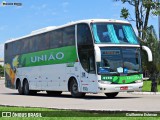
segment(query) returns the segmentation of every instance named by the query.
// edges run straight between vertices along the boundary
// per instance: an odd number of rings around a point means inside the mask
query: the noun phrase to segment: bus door
[[[96,83],[96,79],[95,68],[95,62],[94,57],[93,50],[87,50],[89,51],[85,51],[81,52],[80,57],[81,58],[80,61],[82,67],[81,68],[80,76],[81,80],[81,89],[83,92],[87,92],[94,91],[94,87]]]

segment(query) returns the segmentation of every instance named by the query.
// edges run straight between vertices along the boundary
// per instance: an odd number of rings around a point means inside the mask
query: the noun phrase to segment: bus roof
[[[87,19],[85,20],[81,20],[73,22],[70,22],[66,24],[59,26],[51,26],[44,28],[32,31],[30,34],[17,38],[13,38],[5,42],[6,43],[7,43],[23,39],[29,37],[40,34],[54,30],[66,27],[72,25],[74,25],[80,23],[89,23],[87,24],[99,22],[118,23],[127,24],[131,24],[129,22],[120,20],[110,19]]]

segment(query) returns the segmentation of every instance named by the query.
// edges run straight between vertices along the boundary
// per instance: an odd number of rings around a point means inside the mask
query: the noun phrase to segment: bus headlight
[[[140,83],[144,80],[137,80],[134,82],[139,83]]]
[[[98,80],[99,83],[104,84],[111,84],[111,82],[110,81],[106,81]]]

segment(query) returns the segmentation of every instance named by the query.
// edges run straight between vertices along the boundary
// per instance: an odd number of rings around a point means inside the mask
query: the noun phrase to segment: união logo
[[[33,63],[38,62],[44,61],[48,61],[52,60],[52,61],[56,60],[60,60],[64,58],[64,53],[60,52],[59,52],[55,54],[44,55],[46,54],[43,55],[31,57],[30,61]]]

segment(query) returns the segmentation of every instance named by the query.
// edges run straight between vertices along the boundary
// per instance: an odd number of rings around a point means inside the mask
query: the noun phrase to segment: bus
[[[18,90],[19,94],[24,95],[35,94],[40,91],[46,91],[50,95],[59,95],[63,92],[70,92],[73,97],[84,97],[86,93],[104,93],[106,96],[111,98],[116,97],[119,92],[141,91],[143,84],[143,80],[141,56],[141,51],[144,50],[146,51],[148,57],[148,61],[152,61],[152,54],[151,50],[147,47],[140,44],[138,37],[136,37],[135,33],[130,23],[125,21],[108,19],[88,19],[69,23],[61,26],[53,26],[37,30],[32,32],[28,35],[15,39],[10,40],[5,43],[4,53],[5,69],[5,85],[7,88],[16,89]]]

